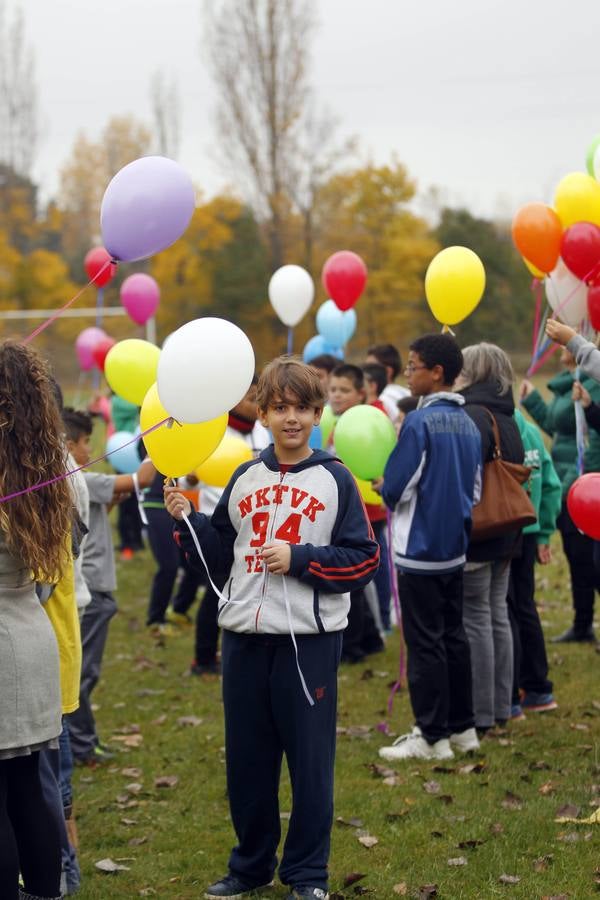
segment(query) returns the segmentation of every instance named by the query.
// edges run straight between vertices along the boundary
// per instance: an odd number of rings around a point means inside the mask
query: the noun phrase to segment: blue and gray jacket
[[[282,472],[272,445],[261,452],[259,458],[245,463],[236,470],[211,517],[197,513],[190,515],[190,522],[198,538],[212,577],[226,578],[219,607],[219,626],[233,631],[247,633],[291,633],[285,603],[287,594],[294,634],[305,634],[337,631],[346,628],[350,591],[365,586],[373,577],[379,565],[379,547],[375,540],[354,478],[342,463],[323,450],[314,451],[310,457]],[[288,576],[273,575],[261,564],[262,544],[279,541],[291,544],[291,564]],[[194,568],[204,571],[185,522],[176,522],[175,534]]]
[[[441,392],[425,396],[417,410],[408,414],[402,426],[398,442],[386,465],[382,495],[387,506],[393,511],[393,544],[395,563],[403,571],[418,574],[445,574],[464,566],[471,527],[471,509],[480,498],[482,465],[480,433],[475,424],[461,407],[465,403],[461,394]]]

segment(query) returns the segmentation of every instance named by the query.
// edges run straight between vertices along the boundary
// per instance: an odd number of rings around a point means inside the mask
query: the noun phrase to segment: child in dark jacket
[[[454,338],[445,334],[423,336],[411,345],[406,373],[412,394],[421,397],[419,408],[407,416],[400,431],[399,440],[386,465],[382,488],[383,499],[394,513],[394,558],[400,571],[399,588],[405,639],[408,651],[408,684],[417,727],[378,752],[384,759],[452,759],[451,741],[462,752],[479,747],[474,725],[469,647],[462,622],[463,572],[470,531],[472,504],[478,500],[481,470],[481,443],[478,430],[462,408],[465,400],[451,388],[462,367],[462,354]]]
[[[335,751],[337,671],[349,606],[348,590],[368,584],[378,566],[379,554],[352,475],[339,461],[323,451],[311,451],[308,442],[314,425],[319,423],[325,397],[316,371],[294,359],[285,357],[271,362],[260,377],[257,400],[262,424],[270,429],[275,443],[236,470],[211,518],[195,513],[176,488],[165,489],[167,508],[177,521],[176,534],[193,563],[200,566],[192,535],[182,517],[186,515],[206,558],[213,580],[224,576],[225,584],[219,606],[219,624],[222,628],[222,657],[228,791],[231,814],[238,841],[229,858],[229,873],[208,888],[206,898],[237,898],[271,882],[277,865],[276,852],[280,837],[278,790],[282,757],[286,755],[292,786],[292,812],[278,875],[290,888],[289,898],[326,898],[327,868],[333,811],[333,775]]]

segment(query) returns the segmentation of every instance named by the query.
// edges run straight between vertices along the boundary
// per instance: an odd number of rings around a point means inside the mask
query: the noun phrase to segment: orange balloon
[[[531,202],[521,207],[514,217],[512,225],[512,234],[514,242],[521,255],[543,273],[549,273],[555,268],[560,254],[560,244],[563,230],[561,222],[555,210],[540,202]]]

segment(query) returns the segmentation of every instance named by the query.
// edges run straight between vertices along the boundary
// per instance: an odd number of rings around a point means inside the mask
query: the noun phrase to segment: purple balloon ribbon
[[[136,442],[152,432],[174,420],[169,416],[162,420],[158,423],[144,431],[134,436],[131,440],[115,449],[96,458],[85,465],[81,466],[50,479],[1,497],[0,498],[0,503],[4,503],[15,498],[41,489],[75,474],[94,465],[99,462],[107,458],[111,455]]]

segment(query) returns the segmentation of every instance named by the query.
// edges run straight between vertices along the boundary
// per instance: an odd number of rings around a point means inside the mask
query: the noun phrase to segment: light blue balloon
[[[320,307],[316,315],[316,324],[318,333],[331,345],[335,347],[343,346],[352,336],[356,328],[357,319],[355,310],[341,311],[332,300],[327,300]]]
[[[309,447],[312,449],[322,449],[322,436],[321,429],[319,425],[314,425],[309,439]]]
[[[344,360],[344,353],[340,346],[329,344],[322,335],[318,334],[309,339],[303,350],[303,359],[305,363],[309,363],[313,359],[318,356],[324,354],[329,354],[341,360]]]
[[[110,463],[117,472],[123,474],[131,474],[137,471],[140,465],[140,458],[138,452],[138,442],[131,443],[127,446],[122,446],[135,439],[135,435],[129,432],[122,431],[116,432],[107,439],[106,452],[111,454],[108,458]]]

